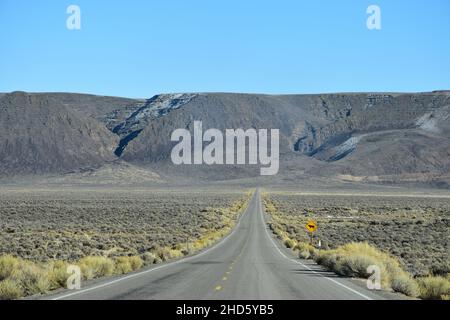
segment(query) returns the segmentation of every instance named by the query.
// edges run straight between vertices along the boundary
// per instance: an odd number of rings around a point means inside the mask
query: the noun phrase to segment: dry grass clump
[[[391,289],[396,292],[399,292],[411,297],[419,297],[423,299],[449,299],[450,295],[450,282],[447,278],[438,276],[422,277],[414,278],[408,273],[402,269],[398,261],[393,257],[371,246],[367,243],[351,243],[332,250],[318,250],[308,244],[300,243],[293,249],[299,251],[299,257],[303,259],[314,259],[318,264],[322,265],[329,270],[333,271],[340,275],[350,277],[367,278],[371,275],[366,271],[368,267],[374,265],[379,266],[381,273],[381,280],[382,288],[387,289]]]
[[[28,262],[24,262],[20,267],[19,271],[11,279],[19,283],[25,295],[30,295],[46,293],[50,288],[50,281],[49,276],[45,269],[33,263]]]
[[[19,285],[18,286],[17,282],[9,279],[4,280],[0,281],[0,300],[10,300],[17,299],[23,296],[23,292]]]
[[[300,252],[307,252],[311,258],[315,257],[317,255],[318,251],[317,249],[308,243],[300,242],[292,249],[299,251]]]
[[[401,275],[392,279],[391,284],[392,289],[397,292],[400,292],[408,296],[414,297],[418,297],[420,295],[419,286],[416,280],[410,276],[408,275]]]
[[[449,300],[450,294],[450,283],[449,279],[439,276],[431,276],[429,277],[423,277],[418,279],[418,283],[420,290],[420,298],[425,299],[432,299],[436,300],[438,299]]]
[[[123,274],[131,272],[139,269],[143,266],[143,262],[141,258],[137,256],[132,256],[128,257],[124,256],[125,257],[118,257],[115,262],[115,273],[118,274]]]
[[[328,269],[333,271],[340,275],[351,277],[367,278],[371,275],[367,272],[367,268],[374,265],[380,267],[381,277],[381,284],[383,289],[390,289],[416,298],[419,294],[418,286],[416,282],[407,272],[403,270],[397,259],[386,253],[381,251],[365,242],[361,243],[350,243],[332,250],[320,250],[315,260],[318,263],[323,265]]]
[[[1,290],[0,299],[5,299],[11,296],[17,295],[19,293],[25,295],[30,295],[47,292],[50,288],[50,276],[44,266],[39,266],[32,262],[27,261],[8,255],[0,257],[0,270]]]
[[[165,248],[166,256],[167,258],[164,259],[164,261],[166,260],[177,259],[183,257],[183,252],[180,250],[179,249]]]
[[[132,257],[127,257],[129,258],[129,262],[133,271],[140,269],[143,265],[143,263],[142,259],[138,256],[130,256]]]
[[[8,278],[12,276],[16,269],[17,270],[18,270],[20,262],[20,260],[16,258],[11,255],[3,255],[5,256],[0,256],[0,281]]]
[[[294,240],[289,238],[285,238],[283,242],[286,247],[289,248],[293,248],[296,246],[297,242]]]
[[[69,275],[67,272],[68,263],[56,260],[43,263],[37,263],[8,255],[0,257],[0,299],[15,299],[24,296],[47,293],[48,291],[62,287],[66,285]],[[103,257],[86,257],[77,262],[81,270],[84,279],[90,279],[113,274],[114,264],[110,259]]]
[[[98,256],[89,256],[87,257],[81,258],[77,264],[80,268],[84,279],[88,280],[91,279],[105,276],[109,276],[113,274],[115,269],[114,262],[110,258]]]
[[[145,252],[141,257],[144,266],[148,266],[154,264],[156,264],[162,262],[162,261],[157,255],[152,252]]]
[[[55,261],[50,261],[45,264],[45,267],[47,271],[50,284],[50,290],[53,290],[62,287],[66,286],[67,282],[67,278],[68,279],[70,275],[67,271],[69,264],[68,262],[57,260],[53,260]]]
[[[309,259],[311,258],[311,254],[309,250],[303,250],[299,251],[299,258],[304,259]]]

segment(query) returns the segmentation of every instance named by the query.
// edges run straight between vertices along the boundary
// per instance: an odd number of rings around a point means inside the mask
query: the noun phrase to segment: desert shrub
[[[1,281],[0,282],[0,300],[11,300],[20,298],[23,294],[22,288],[20,286],[17,281],[15,281],[10,279],[6,279]]]
[[[278,239],[282,240],[282,242],[285,238],[284,234],[280,229],[276,228],[274,231],[274,232]]]
[[[161,259],[155,254],[151,252],[147,252],[142,255],[143,264],[146,266],[153,264],[156,264],[161,262]]]
[[[391,288],[396,291],[412,296],[417,296],[418,292],[415,282],[408,273],[402,269],[399,262],[393,257],[386,253],[381,251],[367,243],[351,243],[344,245],[332,250],[320,250],[314,253],[313,257],[316,262],[324,266],[329,270],[333,271],[343,276],[368,278],[367,268],[372,265],[376,265],[380,268],[381,278],[381,283],[383,288]]]
[[[299,252],[299,258],[304,259],[309,259],[311,257],[310,252],[306,250],[303,250]]]
[[[408,296],[415,297],[419,296],[420,292],[419,291],[419,287],[417,283],[414,279],[407,275],[404,275],[393,278],[391,282],[391,286],[394,291],[402,293]]]
[[[430,268],[430,273],[434,276],[441,276],[445,277],[446,275],[450,273],[450,265],[446,262],[440,262]]]
[[[307,244],[303,242],[298,242],[293,249],[296,250],[300,251],[307,250],[308,250],[308,244]]]
[[[115,268],[114,272],[118,274],[123,274],[140,269],[143,265],[143,260],[138,256],[122,256],[115,259]]]
[[[133,271],[140,269],[143,265],[143,263],[142,259],[138,256],[130,256],[132,257],[128,257],[131,267]]]
[[[158,257],[163,261],[167,261],[171,259],[179,258],[183,256],[183,253],[179,250],[174,249],[166,247],[162,247],[164,248],[160,248],[155,252],[157,256]],[[201,249],[204,242],[200,240],[196,242],[196,249]]]
[[[401,267],[397,259],[390,255],[365,242],[352,242],[339,247],[334,250],[339,257],[360,256],[359,263],[364,262],[362,257],[366,257],[367,263],[371,262],[371,264],[376,265],[380,268],[382,285],[387,288],[391,286],[391,282],[393,279],[407,275],[407,274]],[[353,261],[353,263],[358,263],[358,261]]]
[[[70,275],[71,274],[67,273],[67,267],[70,265],[66,262],[57,260],[58,261],[52,261],[48,263],[45,267],[47,271],[48,276],[51,290],[66,286],[67,282],[67,280]]]
[[[114,272],[117,274],[123,274],[131,272],[133,270],[131,264],[129,257],[123,256],[121,257],[116,258],[115,264],[115,268]]]
[[[82,274],[85,279],[91,279],[99,277],[112,275],[114,271],[114,262],[110,259],[106,257],[96,256],[88,256],[79,260],[79,264]]]
[[[389,276],[390,279],[401,278],[409,275],[408,274],[408,273],[404,271],[400,265],[399,261],[395,258],[386,255],[384,256],[380,256],[379,260],[382,262],[382,266],[385,270],[386,276]]]
[[[364,256],[368,256],[380,258],[383,260],[390,258],[386,253],[382,252],[376,248],[372,246],[366,242],[353,242],[346,244],[336,248],[336,252],[337,252],[343,255],[352,255],[356,254]]]
[[[209,246],[212,244],[212,243],[213,242],[208,239],[203,238],[196,240],[193,245],[194,249],[195,250],[200,250]]]
[[[288,238],[285,238],[284,241],[284,245],[288,248],[294,248],[296,245],[296,241],[292,239]]]
[[[181,248],[181,253],[185,256],[187,256],[193,253],[193,249],[192,251],[191,247],[187,247],[182,249]]]
[[[9,296],[8,292],[10,292],[12,296],[18,292],[25,295],[31,295],[44,293],[51,289],[51,285],[48,271],[43,267],[32,262],[28,261],[8,255],[0,257],[0,276],[3,282],[4,281],[2,290],[5,292],[5,296]],[[17,290],[13,289],[17,286]]]
[[[168,250],[169,258],[171,259],[175,259],[183,257],[183,253],[179,250],[171,249]]]
[[[18,258],[16,258],[10,255],[3,255],[5,256],[0,256],[0,281],[4,279],[6,279],[12,276],[15,270],[17,270],[22,260]]]
[[[333,271],[335,266],[337,262],[337,255],[331,251],[320,251],[318,255],[315,257],[315,261],[319,264],[323,265],[326,269]]]
[[[312,247],[309,251],[310,255],[310,259],[316,259],[316,258],[318,255],[320,251],[320,250],[313,248]]]
[[[50,283],[49,279],[48,274],[43,268],[39,267],[33,263],[29,262],[23,262],[19,267],[18,271],[10,278],[15,281],[19,284],[25,295],[30,295],[46,293],[50,288]]]
[[[306,251],[301,255],[305,256],[307,255],[306,252],[308,252],[308,254],[309,254],[307,259],[314,259],[319,252],[319,250],[318,250],[308,243],[302,242],[298,242],[294,248],[294,250],[297,250],[301,252]]]
[[[370,256],[362,255],[349,255],[347,256],[343,256],[338,259],[332,269],[337,273],[344,276],[354,277],[367,278],[370,274],[367,273],[367,268],[372,265],[377,265],[378,261],[374,258]]]
[[[436,276],[432,276],[428,277],[418,278],[418,283],[420,290],[420,298],[425,299],[431,299],[435,300],[440,299],[444,299],[450,295],[450,281],[444,277]]]

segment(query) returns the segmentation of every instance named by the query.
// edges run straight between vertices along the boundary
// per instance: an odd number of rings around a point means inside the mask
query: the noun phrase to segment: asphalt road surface
[[[384,299],[381,295],[351,281],[324,270],[313,262],[298,259],[275,239],[265,223],[265,214],[262,209],[260,194],[258,189],[252,198],[246,211],[231,234],[214,246],[196,255],[169,263],[156,266],[136,273],[118,277],[104,279],[86,283],[80,290],[66,290],[54,295],[43,297],[47,299],[179,299],[183,300],[200,299],[263,299],[267,300],[288,299],[368,299]]]

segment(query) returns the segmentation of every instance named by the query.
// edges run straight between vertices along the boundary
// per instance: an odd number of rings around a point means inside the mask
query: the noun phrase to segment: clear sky
[[[209,91],[279,93],[300,93],[374,91],[429,91],[437,89],[450,89],[450,0],[344,0],[276,1],[254,0],[168,0],[152,1],[88,0],[56,1],[0,0],[0,93],[17,90],[32,91],[63,91],[145,98],[162,92],[205,92]],[[381,8],[382,30],[368,30],[366,8],[374,3]],[[77,4],[81,10],[81,30],[66,29],[67,6]]]

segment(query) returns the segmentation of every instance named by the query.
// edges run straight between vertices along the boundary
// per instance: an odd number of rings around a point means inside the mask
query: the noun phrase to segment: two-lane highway
[[[348,280],[325,271],[319,266],[310,261],[300,260],[294,257],[274,239],[265,222],[265,215],[262,208],[259,190],[257,190],[252,198],[246,211],[231,234],[214,246],[196,255],[177,261],[161,265],[129,275],[98,281],[75,291],[64,291],[55,295],[46,296],[45,299],[180,299],[184,300],[197,299],[340,299],[383,299],[377,293],[359,286]]]

